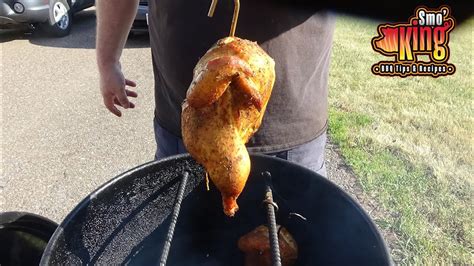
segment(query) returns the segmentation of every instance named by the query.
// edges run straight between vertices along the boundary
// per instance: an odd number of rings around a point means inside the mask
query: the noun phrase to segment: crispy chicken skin
[[[262,225],[256,228],[252,231],[241,237],[238,241],[238,247],[245,255],[245,266],[268,266],[272,265],[272,261],[268,226]],[[295,265],[298,255],[298,248],[296,242],[289,232],[284,227],[278,226],[279,233],[278,236],[278,241],[280,249],[280,257],[283,266],[288,266]]]
[[[250,169],[250,159],[245,144],[260,126],[275,80],[275,65],[273,59],[265,53],[257,43],[235,37],[227,37],[218,41],[199,61],[194,70],[193,81],[188,89],[186,99],[182,106],[182,129],[183,141],[188,151],[195,160],[204,166],[212,181],[221,192],[225,215],[233,216],[238,209],[236,200],[242,191],[249,175]]]

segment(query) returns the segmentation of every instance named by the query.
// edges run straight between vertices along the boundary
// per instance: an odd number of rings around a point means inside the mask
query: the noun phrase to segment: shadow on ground
[[[95,49],[96,21],[96,16],[95,9],[87,9],[74,15],[72,28],[70,33],[67,37],[57,38],[48,37],[40,30],[31,30],[26,27],[13,30],[0,30],[0,43],[11,42],[11,41],[24,39],[29,40],[33,45],[53,47],[77,49]],[[149,38],[148,34],[130,35],[124,48],[145,48],[150,47]]]

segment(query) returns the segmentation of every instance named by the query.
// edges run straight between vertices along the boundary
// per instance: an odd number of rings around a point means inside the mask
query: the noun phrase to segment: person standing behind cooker
[[[249,151],[270,154],[298,163],[326,176],[324,160],[328,114],[328,77],[335,18],[329,12],[309,10],[274,1],[248,1],[242,0],[236,36],[255,41],[276,61],[276,82],[261,127],[248,144]],[[180,119],[182,103],[192,79],[193,69],[200,57],[219,39],[228,35],[230,23],[234,7],[233,1],[219,1],[213,18],[207,17],[210,0],[149,0],[149,29],[155,84],[155,111],[154,126],[157,145],[156,159],[186,152],[180,137],[181,133]],[[136,13],[138,0],[100,0],[96,2],[97,8],[97,60],[100,76],[100,87],[105,106],[115,115],[122,116],[117,106],[127,109],[135,107],[128,97],[137,97],[136,93],[127,87],[136,87],[135,82],[126,79],[120,68],[120,56]]]

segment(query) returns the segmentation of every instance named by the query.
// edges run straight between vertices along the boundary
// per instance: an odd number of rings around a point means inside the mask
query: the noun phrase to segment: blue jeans
[[[301,145],[289,150],[280,152],[266,154],[287,160],[304,166],[312,170],[325,177],[327,176],[325,164],[325,148],[327,137],[325,132],[315,139],[307,143]],[[160,126],[155,120],[154,122],[155,139],[157,144],[157,150],[155,155],[155,159],[161,159],[170,156],[183,153],[188,153],[181,138],[179,138]]]

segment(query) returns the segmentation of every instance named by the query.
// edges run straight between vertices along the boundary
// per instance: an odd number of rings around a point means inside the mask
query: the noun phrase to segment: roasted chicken
[[[268,226],[262,225],[256,228],[252,231],[241,237],[238,241],[238,247],[245,255],[245,266],[268,266],[272,265],[272,260]],[[289,232],[284,227],[278,226],[278,241],[280,249],[280,257],[283,266],[290,266],[295,264],[298,256],[298,248],[296,242]]]
[[[182,106],[182,133],[185,146],[193,158],[205,168],[213,182],[221,193],[224,211],[226,215],[233,216],[238,209],[237,200],[245,185],[250,171],[250,159],[245,145],[260,126],[275,80],[275,65],[273,60],[257,43],[235,37],[227,37],[218,41],[198,62],[194,70],[193,80],[188,89],[185,101]]]

